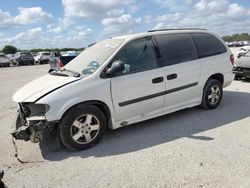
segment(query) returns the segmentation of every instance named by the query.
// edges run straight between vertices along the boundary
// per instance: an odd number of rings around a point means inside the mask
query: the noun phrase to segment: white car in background
[[[57,132],[59,140],[71,150],[82,150],[93,146],[99,142],[106,128],[115,129],[180,110],[200,105],[203,109],[214,109],[220,104],[223,94],[223,87],[230,85],[233,79],[232,69],[234,61],[233,55],[221,39],[216,35],[202,29],[176,29],[174,30],[154,30],[149,32],[117,37],[101,41],[85,49],[82,53],[67,64],[62,69],[52,70],[48,74],[29,83],[14,94],[13,100],[19,104],[19,114],[16,125],[16,129],[12,134],[16,139],[29,140],[33,142],[38,142],[43,138],[43,134],[52,130]]]
[[[75,56],[79,55],[79,52],[73,51],[64,51],[66,52],[61,52],[61,55],[64,56]]]
[[[10,67],[11,61],[7,56],[8,55],[3,54],[5,53],[0,53],[0,67]]]
[[[49,52],[39,52],[35,55],[37,56],[34,56],[35,62],[37,64],[42,64],[50,62],[49,61],[49,57],[50,59],[51,53]]]
[[[235,80],[241,80],[243,78],[250,78],[250,48],[249,50],[243,51],[239,54],[238,55],[237,59],[236,60],[233,68],[233,72],[235,75]]]
[[[246,53],[249,51],[250,51],[250,46],[243,46],[245,47],[242,47],[238,50],[237,54],[237,58]]]

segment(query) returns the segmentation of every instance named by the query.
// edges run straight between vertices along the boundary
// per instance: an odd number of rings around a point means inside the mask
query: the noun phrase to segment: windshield
[[[121,39],[108,39],[97,43],[87,48],[79,55],[66,65],[65,68],[67,69],[76,71],[83,75],[89,75],[95,72],[114,52],[123,42],[125,40]]]
[[[21,53],[21,56],[33,56],[29,53]]]

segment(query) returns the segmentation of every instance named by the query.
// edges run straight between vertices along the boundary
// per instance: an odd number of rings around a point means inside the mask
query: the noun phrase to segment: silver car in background
[[[0,54],[0,67],[10,67],[11,61],[5,54],[1,53]]]
[[[34,58],[35,59],[35,63],[38,64],[44,64],[49,62],[49,57],[50,59],[51,53],[49,52],[38,52]]]
[[[239,80],[243,78],[250,78],[250,50],[247,50],[247,51],[239,53],[234,65],[233,70],[234,75],[235,73],[235,80]]]

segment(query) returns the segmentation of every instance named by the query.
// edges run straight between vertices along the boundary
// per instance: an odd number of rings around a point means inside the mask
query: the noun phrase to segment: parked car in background
[[[250,46],[243,46],[245,47],[241,47],[237,52],[237,58],[244,54],[248,51],[250,51]]]
[[[6,56],[10,59],[11,63],[12,64],[14,60],[14,54],[6,54]]]
[[[35,62],[37,64],[41,64],[48,63],[50,58],[51,54],[50,52],[39,52],[35,55],[37,56],[34,56]]]
[[[10,67],[11,61],[5,54],[1,53],[0,54],[0,67]]]
[[[248,50],[244,52],[241,52],[238,56],[236,60],[233,68],[233,72],[235,75],[235,80],[239,80],[243,78],[250,78],[250,50]]]
[[[66,52],[62,52],[61,55],[64,56],[75,56],[79,55],[79,52],[73,51],[64,51]]]
[[[52,52],[52,54],[49,60],[50,68],[53,69],[59,69],[63,67],[76,57],[78,54],[76,52],[72,53],[65,53],[62,55],[61,53],[57,52]]]
[[[20,115],[17,120],[16,129],[12,134],[16,139],[29,140],[33,142],[39,142],[45,137],[41,136],[54,130],[63,144],[71,150],[80,150],[90,148],[99,142],[106,128],[115,129],[184,109],[199,105],[205,109],[214,109],[219,106],[223,96],[223,88],[231,84],[233,77],[232,69],[234,61],[233,56],[222,40],[216,35],[204,30],[181,30],[156,30],[143,33],[117,37],[101,41],[87,48],[78,56],[67,64],[63,69],[51,71],[47,74],[29,83],[14,94],[13,100],[18,103]]]
[[[14,60],[13,63],[18,66],[25,65],[34,65],[34,58],[31,53],[27,52],[16,52],[14,56]]]

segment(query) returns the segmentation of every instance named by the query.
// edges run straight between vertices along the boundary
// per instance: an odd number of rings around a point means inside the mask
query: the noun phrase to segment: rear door
[[[191,34],[185,33],[178,34],[168,34],[155,36],[156,41],[157,41],[162,58],[163,67],[164,73],[164,77],[166,80],[166,84],[165,107],[173,110],[181,108],[190,104],[197,103],[200,99],[200,89],[198,89],[199,82],[200,78],[201,64],[198,58],[197,50]]]
[[[115,110],[115,117],[116,121],[128,120],[128,123],[130,123],[134,120],[142,118],[149,113],[163,108],[164,104],[164,97],[165,83],[164,72],[159,66],[153,43],[150,36],[150,38],[145,38],[134,40],[129,43],[123,48],[118,53],[111,62],[122,61],[125,67],[125,71],[122,72],[115,75],[111,78],[111,90],[114,108]]]

